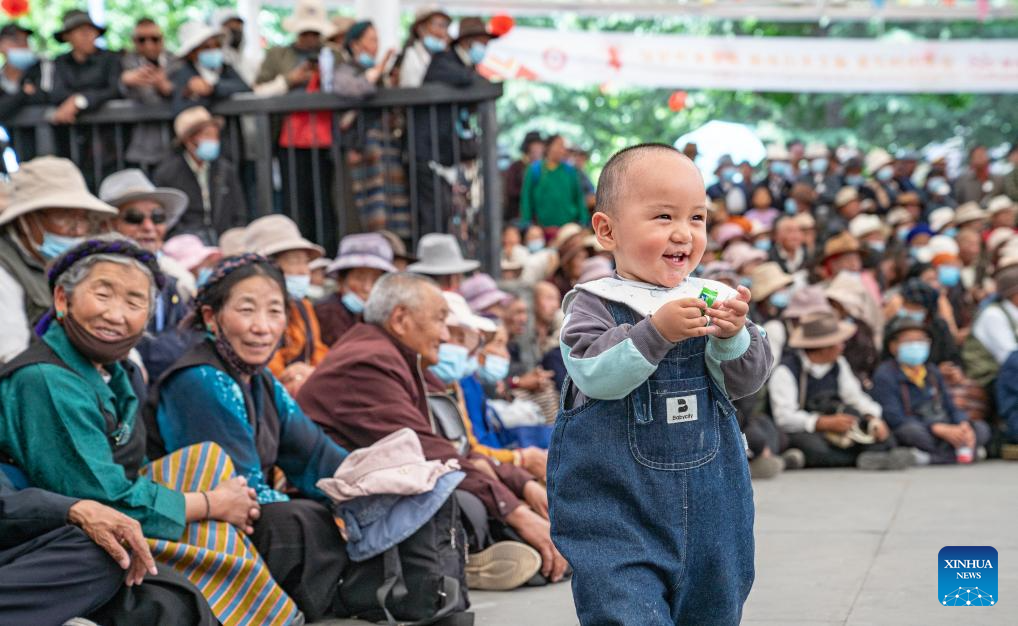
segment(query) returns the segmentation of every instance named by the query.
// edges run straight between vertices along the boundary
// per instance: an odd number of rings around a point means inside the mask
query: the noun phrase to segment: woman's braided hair
[[[165,287],[166,279],[159,267],[156,255],[140,247],[132,241],[126,238],[113,238],[111,239],[88,239],[75,246],[56,259],[48,270],[48,283],[51,291],[55,288],[58,280],[61,275],[83,259],[99,254],[107,254],[118,255],[132,258],[146,267],[151,273],[158,289]]]
[[[215,309],[220,307],[228,294],[224,293],[222,287],[225,280],[236,272],[248,268],[254,268],[250,275],[259,274],[266,275],[280,285],[285,299],[289,299],[286,292],[283,274],[276,263],[261,255],[252,252],[223,258],[213,267],[211,275],[199,289],[192,303],[192,311],[181,323],[181,327],[189,327],[200,331],[206,329],[201,311],[204,306],[209,306]]]

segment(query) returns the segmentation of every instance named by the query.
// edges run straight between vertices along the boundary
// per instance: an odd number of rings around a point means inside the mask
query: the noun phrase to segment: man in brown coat
[[[428,460],[457,459],[467,475],[456,494],[472,534],[468,581],[473,589],[512,589],[528,582],[538,571],[553,582],[562,579],[567,563],[551,542],[545,489],[522,469],[506,464],[498,465],[478,454],[460,455],[450,442],[437,432],[427,402],[428,388],[441,389],[442,385],[427,369],[439,362],[439,346],[449,338],[445,323],[448,312],[442,293],[430,279],[412,274],[399,273],[383,276],[375,285],[364,310],[365,323],[355,326],[336,344],[299,392],[298,403],[334,440],[349,449],[363,448],[404,427],[416,431]],[[492,542],[492,537],[511,541]]]

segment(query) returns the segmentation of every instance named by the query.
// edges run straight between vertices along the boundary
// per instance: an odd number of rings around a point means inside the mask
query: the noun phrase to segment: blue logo
[[[995,548],[987,546],[950,546],[942,548],[938,556],[938,600],[942,606],[960,606],[964,607],[985,606],[994,606],[998,601],[998,554]]]

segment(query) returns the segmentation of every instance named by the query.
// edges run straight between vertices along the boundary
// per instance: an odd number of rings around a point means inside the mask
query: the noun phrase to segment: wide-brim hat
[[[298,35],[305,32],[318,32],[322,38],[329,38],[335,35],[336,26],[328,18],[324,3],[319,0],[298,0],[292,15],[282,20],[282,28],[292,34]]]
[[[383,235],[377,233],[349,234],[340,241],[338,256],[327,268],[327,273],[331,274],[342,271],[360,268],[376,269],[388,273],[393,273],[398,270],[393,264],[393,251],[388,241]]]
[[[417,26],[435,16],[440,16],[444,17],[451,22],[453,20],[448,13],[437,4],[431,4],[418,7],[415,12],[411,29],[412,30]]]
[[[885,219],[888,225],[894,227],[910,222],[914,221],[914,216],[906,209],[902,207],[896,207],[887,213],[887,214]]]
[[[391,231],[387,230],[379,230],[375,233],[382,235],[388,242],[393,252],[394,259],[404,260],[410,263],[416,262],[418,259],[409,252],[403,239]]]
[[[478,273],[463,282],[459,290],[460,294],[464,297],[472,310],[476,312],[482,312],[493,306],[505,303],[512,299],[512,295],[498,288],[496,281],[490,275],[483,273]]]
[[[0,30],[0,39],[14,36],[18,33],[22,33],[28,36],[34,35],[35,31],[16,22],[11,22],[4,25]]]
[[[475,314],[465,298],[461,294],[444,290],[443,295],[448,306],[449,312],[445,322],[446,326],[457,326],[464,327],[485,333],[491,333],[497,331],[497,326],[494,321],[482,316]]]
[[[789,304],[781,314],[781,319],[802,319],[816,314],[832,312],[832,308],[823,287],[819,285],[811,285],[794,290],[791,296]]]
[[[922,331],[928,338],[932,339],[931,331],[924,322],[920,322],[907,317],[897,317],[886,325],[885,332],[885,346],[887,346],[899,335],[904,332],[914,330]]]
[[[800,324],[793,330],[788,342],[789,347],[797,349],[819,349],[831,347],[846,341],[856,334],[857,328],[854,323],[840,320],[834,312],[815,314],[802,320]]]
[[[188,233],[172,237],[165,242],[162,249],[163,253],[183,265],[187,270],[191,271],[212,257],[222,257],[223,255],[220,249],[214,246],[207,246],[198,236]]]
[[[987,214],[976,201],[970,201],[963,204],[956,209],[954,217],[954,224],[959,226],[968,223],[976,221],[982,221],[987,218]]]
[[[998,195],[990,200],[987,206],[987,214],[992,216],[1002,211],[1014,209],[1016,206],[1013,200],[1009,197],[1005,195]]]
[[[455,44],[468,37],[481,36],[491,39],[496,39],[501,36],[490,32],[482,19],[478,17],[465,17],[460,20],[457,34],[453,42]]]
[[[886,237],[888,234],[888,228],[878,216],[870,214],[861,214],[853,218],[849,223],[849,233],[854,237],[858,239],[862,239],[871,234],[878,233]]]
[[[867,171],[873,174],[878,170],[885,166],[893,163],[894,159],[887,151],[879,148],[875,148],[866,155],[865,162]]]
[[[955,211],[952,207],[943,206],[930,212],[927,220],[931,228],[935,231],[939,233],[946,229],[950,225],[955,221]]]
[[[100,186],[98,195],[100,200],[118,208],[126,204],[140,200],[148,200],[158,203],[168,213],[166,223],[167,229],[172,229],[185,212],[188,205],[188,198],[181,190],[165,187],[156,187],[145,175],[141,170],[132,168],[117,172],[107,177]]]
[[[292,250],[304,250],[312,254],[312,258],[324,256],[324,248],[305,239],[301,234],[295,222],[285,215],[275,214],[259,218],[250,223],[245,230],[245,248],[250,251],[268,257]]]
[[[246,247],[246,229],[243,227],[233,227],[220,234],[218,238],[218,246],[225,257],[238,255],[248,251]]]
[[[210,39],[223,37],[223,32],[218,28],[209,25],[203,22],[192,20],[185,23],[178,28],[178,39],[177,56],[183,58]]]
[[[71,31],[81,26],[89,25],[95,28],[99,32],[100,36],[106,32],[106,28],[95,23],[91,18],[87,12],[79,10],[69,10],[63,15],[62,22],[62,28],[53,35],[55,40],[61,43],[66,42],[66,35]]]
[[[212,125],[222,128],[224,121],[221,117],[214,117],[205,107],[199,106],[193,106],[182,111],[175,117],[173,125],[175,137],[174,143],[179,145],[198,132],[207,126]]]
[[[835,196],[835,207],[839,209],[848,204],[854,201],[859,201],[859,192],[855,187],[847,186],[840,189]]]
[[[858,240],[848,232],[843,232],[828,240],[825,244],[821,260],[822,262],[835,257],[845,254],[861,252],[861,247]]]
[[[738,272],[742,273],[742,268],[748,264],[755,262],[763,261],[767,259],[767,253],[749,244],[738,242],[728,247],[722,255],[722,260],[728,263]]]
[[[418,243],[418,255],[419,261],[408,266],[407,270],[414,273],[435,276],[462,274],[474,271],[480,267],[480,263],[475,260],[468,260],[463,258],[459,243],[453,235],[440,233],[428,233],[421,237]]]
[[[49,209],[79,209],[93,212],[99,215],[113,217],[118,215],[117,209],[93,195],[89,190],[79,169],[68,159],[50,156],[42,156],[23,163],[20,169],[11,175],[13,186],[13,200],[0,214],[0,226],[12,222],[19,217],[38,210]]]
[[[795,281],[791,276],[783,271],[777,262],[766,262],[756,267],[751,274],[752,281],[751,286],[754,301],[765,301],[773,294],[791,285]]]

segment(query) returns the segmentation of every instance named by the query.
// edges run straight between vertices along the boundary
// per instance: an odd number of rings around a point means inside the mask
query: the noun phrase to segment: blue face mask
[[[222,49],[210,49],[201,51],[198,56],[198,63],[203,67],[209,70],[216,71],[222,68],[224,60]]]
[[[863,176],[858,174],[854,175],[847,175],[845,178],[845,184],[849,186],[861,186],[865,180]]]
[[[36,63],[38,59],[37,55],[31,50],[27,48],[14,48],[9,50],[6,56],[9,64],[21,71],[25,71]]]
[[[720,175],[722,181],[729,183],[733,181],[737,172],[734,168],[726,167],[721,170]]]
[[[484,365],[477,371],[478,378],[485,384],[493,385],[503,380],[508,376],[510,368],[510,361],[503,357],[490,354],[486,356]]]
[[[909,232],[909,228],[903,228],[896,231],[896,235],[897,239],[901,242],[906,242]]]
[[[897,360],[903,365],[916,367],[925,364],[929,358],[930,350],[930,343],[925,341],[902,342],[898,347]]]
[[[447,384],[463,379],[469,367],[469,352],[465,347],[454,344],[442,343],[439,349],[439,362],[428,369],[440,379]]]
[[[424,46],[430,53],[434,54],[443,51],[446,47],[445,41],[432,35],[427,35],[423,38],[422,42]]]
[[[919,323],[925,322],[926,318],[926,311],[912,311],[903,308],[898,310],[897,316],[901,318],[906,318]]]
[[[942,265],[937,268],[937,273],[938,281],[942,286],[950,288],[959,284],[960,280],[960,268],[949,265]]]
[[[288,294],[295,299],[300,300],[306,297],[310,283],[310,274],[304,274],[302,275],[285,275],[285,282]]]
[[[886,244],[881,241],[873,241],[871,242],[867,242],[867,247],[872,251],[877,254],[883,254],[886,249]]]
[[[52,260],[82,242],[85,239],[81,237],[70,237],[58,235],[48,232],[44,232],[43,241],[37,250],[48,260]]]
[[[538,240],[534,240],[527,243],[527,248],[531,253],[535,253],[540,251],[544,249],[545,245],[543,241]]]
[[[783,290],[770,295],[769,301],[771,305],[780,310],[784,310],[790,303],[790,295],[787,290]]]
[[[811,171],[816,174],[821,174],[826,172],[828,168],[829,163],[828,159],[824,158],[815,159],[810,163]]]
[[[890,180],[893,176],[893,168],[886,166],[877,171],[876,178],[882,182],[886,182]]]
[[[348,311],[354,314],[361,314],[364,309],[364,302],[358,295],[351,292],[348,292],[343,295],[341,299],[343,305]]]
[[[958,228],[952,227],[945,230],[942,234],[946,236],[951,238],[955,238],[958,233]]]
[[[373,68],[376,63],[375,58],[367,52],[362,52],[358,54],[357,60],[358,64],[367,69]]]
[[[486,46],[478,42],[475,42],[471,44],[469,51],[469,57],[473,65],[479,65],[485,57],[486,53]]]
[[[754,242],[754,247],[759,250],[767,252],[771,250],[772,246],[772,241],[769,239],[762,239]]]
[[[791,198],[787,198],[784,203],[785,212],[790,215],[794,215],[798,213],[798,206],[795,200]]]
[[[204,285],[212,275],[212,269],[209,267],[205,267],[200,269],[196,278],[196,282],[198,287],[200,287]]]
[[[202,139],[198,144],[195,150],[196,157],[205,162],[211,162],[217,160],[220,154],[220,143],[218,140],[206,139]]]

